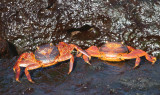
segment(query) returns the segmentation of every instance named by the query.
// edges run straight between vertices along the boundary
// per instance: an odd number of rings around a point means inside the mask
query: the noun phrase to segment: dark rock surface
[[[30,72],[32,76],[32,78],[36,83],[33,84],[29,82],[24,74],[24,72],[22,73],[20,79],[21,83],[16,82],[14,76],[14,72],[13,74],[12,68],[15,62],[16,57],[12,58],[9,62],[9,60],[1,60],[0,63],[0,69],[1,73],[0,80],[0,94],[3,95],[11,95],[9,94],[16,95],[38,95],[54,95],[52,94],[61,95],[115,95],[159,95],[160,93],[160,75],[159,77],[160,71],[159,67],[160,65],[160,59],[152,66],[150,62],[148,62],[144,57],[140,58],[142,59],[140,67],[136,69],[133,69],[133,68],[135,61],[134,59],[128,61],[116,63],[112,63],[101,61],[100,60],[96,58],[92,58],[91,62],[92,64],[93,65],[89,65],[86,63],[80,58],[76,58],[74,71],[69,75],[67,74],[68,70],[68,65],[69,61],[63,62],[58,66],[53,66],[46,68],[42,68],[31,71]]]
[[[159,57],[160,49],[160,18],[159,20],[160,14],[160,1],[134,0],[125,0],[121,1],[113,0],[112,1],[108,0],[90,0],[86,1],[76,0],[50,0],[46,1],[42,0],[26,1],[28,0],[12,1],[5,1],[1,0],[0,3],[1,15],[0,24],[2,32],[0,35],[5,39],[15,45],[17,49],[19,54],[25,51],[31,50],[35,50],[36,46],[37,46],[43,43],[47,43],[52,42],[56,44],[61,41],[65,41],[65,42],[77,44],[83,48],[87,48],[92,45],[100,45],[106,41],[106,40],[111,41],[124,41],[128,45],[132,45],[133,47],[140,48]],[[81,34],[87,34],[82,36]],[[79,31],[81,32],[74,32]]]
[[[14,45],[13,44],[8,42],[0,37],[0,58],[12,58],[12,57],[17,55],[17,51]]]
[[[2,48],[0,53],[4,54],[3,50],[10,50],[13,56],[10,57],[7,55],[0,59],[0,95],[54,95],[52,94],[60,95],[160,95],[160,55],[160,1],[156,0],[0,0],[0,37],[5,41],[3,46],[7,48]],[[20,57],[15,55],[28,51],[34,51],[38,45],[51,42],[57,44],[62,41],[75,44],[85,49],[92,45],[101,46],[106,40],[118,42],[122,40],[125,44],[145,51],[151,55],[152,55],[158,58],[154,66],[143,57],[142,58],[140,67],[136,69],[133,69],[135,59],[117,63],[111,63],[103,61],[93,57],[91,61],[91,66],[86,63],[80,58],[76,58],[74,71],[69,75],[67,74],[69,61],[63,62],[56,66],[52,66],[47,68],[41,68],[31,71],[32,79],[36,82],[35,84],[29,83],[29,82],[24,74],[23,70],[20,79],[21,83],[16,82],[14,76],[13,67],[18,57]]]
[[[9,51],[9,45],[6,40],[5,40],[1,38],[0,39],[0,58],[9,57],[9,53],[10,49]]]

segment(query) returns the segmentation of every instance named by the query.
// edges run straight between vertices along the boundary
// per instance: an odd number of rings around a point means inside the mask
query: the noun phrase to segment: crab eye
[[[124,44],[124,42],[121,42],[121,44]]]

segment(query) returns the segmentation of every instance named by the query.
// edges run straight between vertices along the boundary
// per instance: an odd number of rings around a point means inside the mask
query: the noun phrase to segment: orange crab
[[[26,75],[28,80],[33,83],[34,83],[31,78],[28,70],[31,70],[36,69],[42,67],[46,67],[57,64],[59,62],[64,61],[70,59],[69,71],[68,74],[72,71],[73,67],[74,60],[74,56],[70,53],[74,50],[72,49],[75,49],[80,52],[84,54],[86,56],[90,58],[90,56],[84,51],[79,47],[73,44],[68,44],[64,42],[60,42],[57,46],[54,46],[52,43],[43,45],[38,47],[37,48],[35,52],[36,53],[30,52],[26,52],[21,55],[20,56],[17,61],[13,68],[13,69],[16,74],[16,81],[21,82],[19,81],[20,71],[20,67],[26,67],[25,70],[25,75]]]
[[[98,48],[99,47],[93,46],[90,47],[86,50],[85,50],[90,56],[97,57],[101,59],[101,60],[112,61],[123,61],[127,59],[132,59],[136,58],[136,60],[134,68],[138,66],[139,66],[140,61],[140,57],[145,56],[148,61],[152,62],[152,64],[154,64],[156,60],[156,57],[151,56],[144,51],[139,49],[134,49],[133,47],[124,45],[122,41],[121,43],[119,42],[110,42],[106,41],[106,44],[105,44]],[[87,56],[83,55],[83,57],[84,61],[90,64],[88,59]],[[82,55],[82,53],[80,53],[76,56],[78,57]]]

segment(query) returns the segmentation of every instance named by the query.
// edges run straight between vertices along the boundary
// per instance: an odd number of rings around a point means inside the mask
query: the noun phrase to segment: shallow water
[[[100,94],[103,95],[148,95],[160,95],[160,83],[159,78],[160,48],[160,2],[155,0],[123,0],[119,1],[113,0],[75,0],[56,0],[58,1],[50,0],[46,1],[42,0],[33,0],[35,1],[21,0],[14,1],[4,0],[0,2],[0,36],[16,47],[16,50],[11,48],[11,51],[17,51],[19,55],[8,58],[0,59],[0,94],[8,95],[12,93],[14,95],[21,94],[29,94],[33,95],[38,94],[44,94],[53,95],[51,94],[70,95],[74,94],[79,95],[85,94],[94,95]],[[118,42],[123,41],[127,45],[131,46],[138,49],[141,49],[154,56],[158,59],[153,67],[143,56],[142,58],[140,67],[134,70],[133,68],[135,61],[135,59],[130,60],[118,63],[112,63],[101,61],[96,58],[92,58],[91,62],[91,66],[86,63],[80,58],[76,58],[74,71],[69,75],[67,74],[69,61],[63,62],[57,66],[53,66],[46,68],[42,68],[31,71],[32,79],[37,83],[33,84],[29,83],[23,72],[20,79],[22,83],[15,82],[14,73],[12,69],[17,59],[22,52],[30,51],[34,51],[38,45],[51,42],[56,45],[61,41],[75,44],[86,50],[91,45],[101,46],[106,41],[113,41]]]

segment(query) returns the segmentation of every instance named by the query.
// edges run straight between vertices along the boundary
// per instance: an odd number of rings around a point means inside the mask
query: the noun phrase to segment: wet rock
[[[27,2],[23,1],[13,1],[1,2],[1,17],[0,21],[2,33],[0,34],[8,41],[12,43],[16,46],[18,53],[20,54],[25,51],[30,51],[28,50],[34,51],[37,46],[44,43],[48,43],[52,42],[56,44],[62,41],[79,45],[83,48],[87,48],[92,45],[96,45],[99,46],[105,42],[106,40],[111,41],[123,41],[124,43],[133,47],[142,49],[155,56],[159,57],[160,51],[159,52],[160,47],[159,36],[160,36],[159,31],[160,27],[159,15],[160,1],[151,1],[141,0],[143,1],[135,0],[137,1],[129,0],[119,1],[115,0],[109,1],[100,0],[100,1],[95,0],[85,1],[60,0],[54,1],[50,0],[46,1],[41,0],[37,1]],[[72,31],[68,34],[68,31]]]
[[[69,61],[63,62],[59,65],[46,68],[41,68],[30,71],[32,78],[36,83],[35,84],[29,83],[24,73],[24,67],[22,70],[20,79],[22,83],[16,82],[14,73],[12,69],[18,57],[14,56],[8,59],[0,59],[0,94],[9,95],[25,94],[42,95],[46,94],[51,95],[55,94],[58,95],[99,95],[97,94],[106,95],[160,95],[160,77],[159,75],[160,71],[159,67],[160,61],[160,18],[160,2],[157,0],[120,0],[122,1],[114,0],[44,0],[33,0],[29,2],[25,0],[11,1],[1,0],[0,3],[0,36],[8,42],[11,51],[16,51],[20,54],[26,51],[34,51],[37,46],[46,43],[52,43],[56,44],[62,41],[75,44],[85,49],[92,45],[101,46],[106,40],[111,41],[123,41],[127,45],[141,49],[152,55],[157,57],[157,60],[154,66],[151,66],[151,63],[142,58],[140,67],[134,70],[133,69],[135,59],[119,63],[113,63],[102,61],[96,58],[92,58],[91,62],[91,66],[86,63],[80,58],[75,58],[75,67],[73,71],[70,75],[67,74]],[[12,46],[17,48],[11,48]]]
[[[10,58],[17,55],[17,53],[16,49],[13,44],[8,42],[0,37],[0,58]]]
[[[0,58],[9,58],[11,56],[8,42],[5,40],[1,38],[0,39]]]
[[[159,87],[160,87],[159,75],[160,71],[159,66],[160,58],[152,67],[151,63],[144,59],[140,60],[145,64],[140,64],[140,68],[134,69],[133,68],[135,61],[136,60],[125,61],[123,65],[124,66],[114,65],[119,63],[107,63],[96,58],[92,58],[91,63],[93,65],[87,65],[89,64],[85,63],[83,59],[79,58],[75,58],[75,63],[74,69],[69,76],[67,73],[68,71],[69,61],[63,62],[56,66],[52,66],[45,68],[41,68],[30,71],[32,78],[35,82],[35,84],[33,84],[29,82],[24,74],[24,68],[22,68],[21,75],[20,79],[21,83],[16,82],[15,80],[14,73],[12,69],[17,59],[17,57],[13,57],[13,58],[9,60],[5,60],[5,59],[0,60],[0,72],[1,76],[0,77],[0,92],[2,95],[4,94],[8,94],[12,93],[13,95],[20,94],[46,94],[69,95],[74,94],[78,95],[87,94],[92,95],[90,94],[113,95],[122,95],[126,94],[133,95],[139,94],[146,95],[159,95],[160,93]]]

